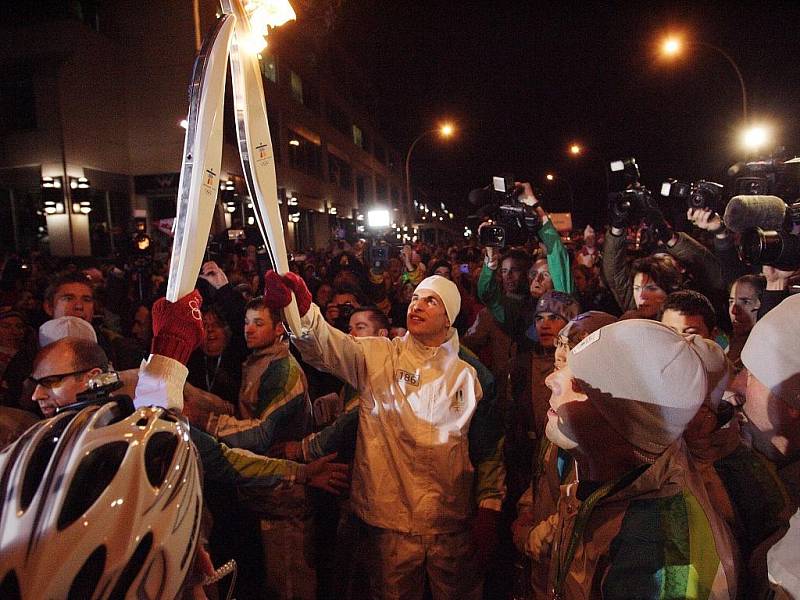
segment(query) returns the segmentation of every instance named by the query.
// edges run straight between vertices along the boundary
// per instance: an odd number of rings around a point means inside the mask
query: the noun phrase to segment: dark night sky
[[[686,39],[698,39],[723,47],[739,65],[746,81],[752,120],[774,124],[777,142],[799,153],[800,115],[800,3],[779,2],[702,4],[698,2],[593,4],[500,2],[468,3],[439,0],[416,2],[344,0],[335,32],[376,83],[383,126],[403,155],[412,139],[447,115],[463,129],[458,139],[445,145],[431,139],[418,145],[412,162],[414,181],[440,194],[450,204],[463,201],[469,189],[489,183],[491,175],[506,171],[539,182],[548,168],[565,174],[573,181],[586,220],[605,196],[604,164],[607,159],[636,156],[644,183],[653,189],[668,175],[682,179],[705,178],[724,182],[726,167],[742,156],[736,144],[741,117],[741,92],[735,73],[723,57],[706,47],[689,47],[686,57],[670,64],[658,58],[656,42],[664,31],[682,31]],[[564,153],[570,140],[579,140],[590,152],[576,163]],[[563,201],[553,197],[551,207],[557,210]]]

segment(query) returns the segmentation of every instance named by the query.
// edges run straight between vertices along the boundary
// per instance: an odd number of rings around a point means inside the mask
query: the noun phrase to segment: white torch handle
[[[236,19],[234,15],[224,15],[207,38],[195,62],[190,89],[189,113],[179,185],[174,236],[166,298],[173,303],[193,290],[202,264],[219,189],[222,143],[224,93],[228,50]]]
[[[290,270],[277,192],[277,181],[273,148],[269,131],[263,85],[257,57],[242,47],[242,40],[250,34],[249,21],[240,0],[222,0],[223,11],[236,15],[236,27],[230,51],[236,128],[243,169],[254,203],[254,210],[257,223],[268,245],[274,268],[279,274],[285,274]],[[284,318],[291,333],[299,336],[301,331],[300,318],[294,296],[291,303],[284,311]]]

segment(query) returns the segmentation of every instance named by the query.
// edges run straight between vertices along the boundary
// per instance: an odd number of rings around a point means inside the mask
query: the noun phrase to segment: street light
[[[767,127],[762,125],[754,125],[747,128],[742,132],[742,143],[745,149],[751,152],[755,153],[769,142],[770,133]]]
[[[573,156],[578,156],[582,153],[583,149],[579,144],[575,143],[574,143],[570,145],[569,149],[569,153]]]
[[[703,46],[711,49],[723,56],[728,62],[734,70],[739,80],[742,97],[742,111],[743,119],[746,125],[748,118],[747,93],[744,78],[738,65],[728,53],[718,46],[701,40],[693,40],[685,43],[681,38],[675,36],[671,36],[663,40],[661,47],[661,54],[670,59],[677,56],[682,52],[684,45],[691,46]]]
[[[452,123],[446,122],[439,127],[435,129],[426,130],[413,140],[407,152],[405,160],[406,197],[407,199],[407,215],[413,215],[413,204],[410,175],[410,161],[412,153],[418,142],[428,135],[438,133],[442,138],[446,139],[454,135],[455,131],[455,127]]]

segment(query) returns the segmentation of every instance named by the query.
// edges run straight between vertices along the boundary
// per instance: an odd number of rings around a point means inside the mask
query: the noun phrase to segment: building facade
[[[174,216],[185,131],[179,124],[188,110],[187,89],[200,37],[213,26],[219,8],[213,0],[115,0],[107,2],[50,2],[47,13],[28,10],[27,18],[5,19],[0,40],[0,243],[4,249],[21,251],[43,247],[56,255],[111,256],[128,244],[137,221],[155,235]],[[289,250],[323,247],[335,231],[357,230],[366,211],[377,206],[389,209],[393,223],[405,223],[401,157],[384,139],[375,124],[375,104],[369,84],[349,57],[325,35],[305,26],[302,16],[270,35],[270,46],[260,57],[286,234]],[[219,208],[214,229],[243,228],[254,222],[235,142],[230,84],[226,94],[225,131]]]

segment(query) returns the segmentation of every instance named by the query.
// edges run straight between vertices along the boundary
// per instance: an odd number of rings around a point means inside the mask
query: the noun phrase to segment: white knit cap
[[[733,373],[733,366],[725,354],[724,350],[714,341],[697,336],[696,342],[705,344],[706,348],[699,353],[707,374],[708,382],[708,390],[706,401],[715,414],[717,410],[730,381]]]
[[[66,337],[75,337],[89,340],[97,343],[96,333],[90,323],[81,318],[72,316],[65,316],[49,320],[42,324],[39,329],[39,342],[41,349],[51,343]]]
[[[742,361],[749,371],[777,397],[796,408],[800,408],[800,295],[793,295],[784,300],[758,321],[752,329],[741,353]]]
[[[456,285],[450,280],[444,277],[438,275],[434,275],[428,277],[421,281],[414,291],[426,289],[435,292],[441,299],[444,304],[451,325],[453,324],[460,310],[461,304],[461,300],[460,293]]]
[[[709,347],[699,335],[684,336],[656,321],[640,319],[629,319],[603,327],[588,336],[568,354],[568,364],[575,378],[583,383],[590,398],[598,410],[618,434],[634,446],[651,453],[660,454],[683,433],[686,426],[697,412],[709,392],[709,379],[702,359],[710,352]]]

